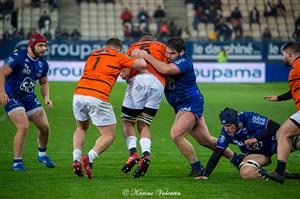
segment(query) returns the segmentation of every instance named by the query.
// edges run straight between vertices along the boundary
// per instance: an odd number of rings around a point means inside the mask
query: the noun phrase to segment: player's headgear
[[[28,44],[31,49],[34,49],[34,46],[38,43],[42,42],[43,43],[47,43],[47,41],[46,37],[40,34],[36,33],[32,35],[31,36],[29,40],[29,43]]]
[[[221,123],[224,125],[225,124],[233,124],[238,125],[239,123],[239,119],[238,112],[235,110],[231,108],[226,107],[223,111],[221,111],[219,115]]]

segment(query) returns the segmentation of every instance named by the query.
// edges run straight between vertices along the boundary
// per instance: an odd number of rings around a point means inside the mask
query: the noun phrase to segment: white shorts
[[[295,113],[291,116],[290,115],[290,119],[292,119],[298,123],[300,126],[300,111],[298,111]]]
[[[94,97],[82,95],[74,95],[73,98],[73,111],[75,119],[79,121],[85,121],[89,119],[90,118],[92,122],[95,126],[104,126],[111,125],[116,123],[116,118],[111,104]]]
[[[162,98],[164,91],[164,85],[152,74],[137,74],[137,75],[131,78],[128,84],[122,106],[132,109],[137,109],[141,110],[145,107],[153,109],[159,109],[160,104],[162,100]]]

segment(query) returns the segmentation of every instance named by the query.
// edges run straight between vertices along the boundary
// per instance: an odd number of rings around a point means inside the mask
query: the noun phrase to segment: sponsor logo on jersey
[[[30,71],[28,64],[26,63],[25,62],[24,67],[22,71],[23,74],[30,74],[31,73],[31,69]]]
[[[266,121],[266,118],[263,118],[259,116],[253,116],[252,118],[252,122],[256,124],[265,125]]]
[[[38,64],[41,69],[43,67],[43,63],[40,61],[38,61]]]
[[[180,109],[178,110],[180,111],[191,111],[191,107],[184,107]]]
[[[178,65],[186,60],[184,59],[186,58],[181,58],[177,60],[174,62],[176,65]]]

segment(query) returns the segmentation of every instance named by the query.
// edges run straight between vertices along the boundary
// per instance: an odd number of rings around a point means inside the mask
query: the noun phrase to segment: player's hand
[[[133,49],[130,55],[131,57],[136,58],[140,58],[140,50],[138,49]]]
[[[45,103],[47,106],[49,110],[51,110],[53,106],[53,104],[51,100],[50,99],[46,99],[45,102]]]
[[[251,145],[257,142],[257,139],[255,138],[250,138],[246,140],[245,139],[244,144],[249,145]]]
[[[120,74],[120,77],[126,81],[127,83],[130,78],[130,69],[126,68],[122,70]]]
[[[278,97],[276,96],[265,96],[264,99],[270,101],[278,101]]]
[[[198,180],[208,180],[208,177],[206,176],[197,176],[193,179]]]
[[[139,50],[141,51],[139,53],[140,57],[145,58],[145,56],[149,55],[147,51],[143,50]]]
[[[0,93],[0,104],[2,105],[6,105],[8,103],[9,99],[5,91],[1,92]]]

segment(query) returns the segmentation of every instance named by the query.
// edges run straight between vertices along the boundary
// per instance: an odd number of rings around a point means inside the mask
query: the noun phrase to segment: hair
[[[282,53],[284,51],[288,53],[295,53],[300,54],[300,45],[297,43],[293,42],[289,42],[285,44],[284,44],[281,49]]]
[[[167,46],[170,48],[175,50],[180,53],[180,52],[185,51],[185,43],[183,39],[178,37],[172,37],[174,38],[170,38],[167,43]]]
[[[143,40],[150,41],[154,41],[155,39],[153,35],[154,34],[148,33],[144,33],[140,39],[140,41]]]
[[[115,48],[121,48],[122,50],[123,45],[121,41],[122,40],[120,40],[117,38],[111,38],[107,40],[106,45],[107,46],[111,46]]]

